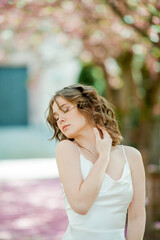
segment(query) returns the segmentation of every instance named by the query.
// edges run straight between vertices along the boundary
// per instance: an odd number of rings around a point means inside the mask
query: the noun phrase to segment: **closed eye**
[[[58,118],[54,118],[56,122],[60,119]]]
[[[63,111],[65,113],[69,111],[69,108],[66,109],[61,111]]]
[[[60,110],[64,113],[66,113],[71,109],[68,108],[63,110],[63,109]],[[59,119],[59,117],[55,118],[57,117],[54,117],[55,121],[58,121]]]

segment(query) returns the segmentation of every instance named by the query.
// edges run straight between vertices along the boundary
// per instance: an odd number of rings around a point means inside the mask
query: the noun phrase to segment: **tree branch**
[[[155,43],[151,41],[147,33],[145,33],[147,32],[139,28],[135,25],[133,24],[129,25],[125,22],[123,18],[124,16],[120,10],[119,9],[117,4],[117,7],[114,3],[114,1],[106,0],[105,1],[105,2],[116,14],[117,15],[118,15],[123,22],[132,28],[138,33],[144,37],[145,37],[150,41],[152,45],[157,46],[160,44],[156,43]]]

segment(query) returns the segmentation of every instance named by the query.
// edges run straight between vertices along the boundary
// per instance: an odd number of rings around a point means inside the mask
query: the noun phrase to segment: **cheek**
[[[84,124],[86,123],[86,119],[85,118],[81,113],[77,112],[75,115],[75,118],[72,118],[76,120],[76,122]]]

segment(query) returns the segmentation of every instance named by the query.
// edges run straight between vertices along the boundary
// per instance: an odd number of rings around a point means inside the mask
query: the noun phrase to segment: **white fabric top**
[[[63,190],[64,202],[69,222],[68,227],[64,235],[62,240],[125,240],[125,233],[124,235],[125,227],[127,210],[129,205],[132,200],[133,194],[133,187],[132,182],[131,171],[127,159],[123,145],[121,145],[124,155],[126,161],[121,178],[118,180],[114,180],[106,173],[105,173],[103,182],[100,189],[98,196],[86,215],[82,215],[77,213],[73,210],[68,202],[63,188],[63,184],[61,184]],[[90,171],[94,164],[90,161],[85,158],[80,153],[80,162],[83,179],[87,177]]]

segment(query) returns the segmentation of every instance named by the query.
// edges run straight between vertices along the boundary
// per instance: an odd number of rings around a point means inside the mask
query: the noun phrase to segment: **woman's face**
[[[75,138],[88,124],[86,119],[78,110],[77,106],[70,102],[59,96],[58,96],[54,102],[52,107],[53,109],[54,118],[56,119],[57,125],[61,132],[68,138]],[[58,102],[58,106],[57,104]]]

